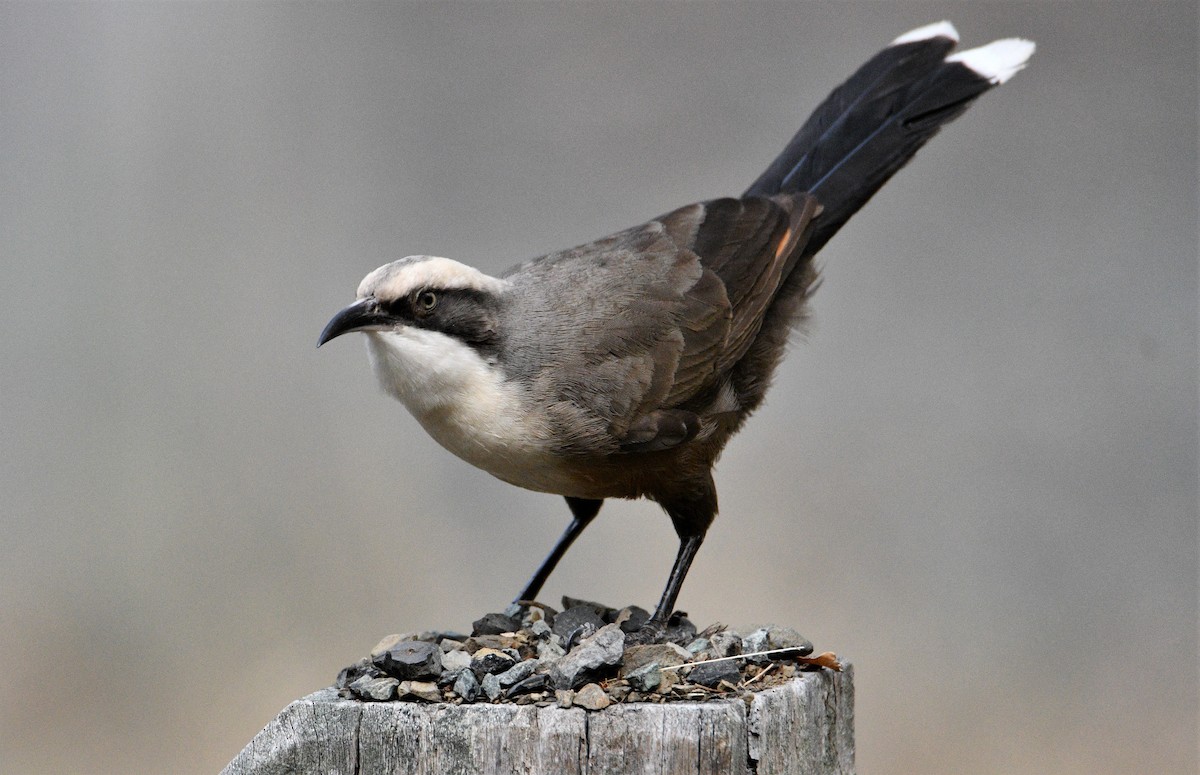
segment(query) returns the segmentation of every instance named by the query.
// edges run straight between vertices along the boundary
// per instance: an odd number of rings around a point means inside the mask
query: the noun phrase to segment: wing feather
[[[524,381],[544,405],[550,406],[559,437],[570,437],[570,452],[660,451],[692,438],[701,426],[700,405],[720,392],[730,369],[747,353],[774,298],[798,259],[811,222],[819,209],[811,196],[714,200],[681,208],[648,223],[572,249],[534,259],[506,274],[514,289],[509,314],[520,317],[520,326],[505,329],[531,331],[531,335],[506,341],[504,362],[511,378]],[[562,304],[575,306],[577,325],[570,330],[545,330],[558,322]]]

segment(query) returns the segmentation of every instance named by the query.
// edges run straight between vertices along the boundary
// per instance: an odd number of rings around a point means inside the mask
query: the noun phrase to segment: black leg
[[[519,595],[515,601],[533,601],[540,592],[542,587],[558,563],[575,540],[596,516],[602,504],[602,500],[581,499],[567,496],[566,501],[573,515],[573,519],[552,550]]]
[[[647,626],[654,624],[664,625],[672,613],[683,583],[692,562],[704,538],[704,533],[681,537],[680,547],[674,563],[665,589],[658,605]]]
[[[653,614],[635,640],[642,642],[651,642],[665,629],[667,621],[672,614],[683,583],[695,556],[717,511],[716,491],[710,475],[705,480],[694,483],[692,488],[682,495],[658,500],[671,518],[676,532],[680,540],[680,546],[661,599]]]

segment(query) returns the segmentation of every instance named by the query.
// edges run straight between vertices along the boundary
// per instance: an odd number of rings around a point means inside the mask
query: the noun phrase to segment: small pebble
[[[574,688],[585,682],[590,674],[620,664],[624,653],[624,634],[616,623],[605,626],[557,661],[551,669],[551,679],[557,688]]]
[[[401,681],[396,688],[397,696],[413,696],[431,702],[440,702],[442,699],[442,694],[435,683],[423,681],[417,681]]]
[[[543,641],[539,641],[536,647],[537,658],[545,664],[552,663],[566,654],[566,652],[559,641],[557,636],[551,633],[550,637]]]
[[[481,689],[479,682],[473,672],[468,669],[464,669],[459,674],[452,687],[453,691],[466,702],[474,702],[477,698]]]
[[[543,673],[535,673],[509,687],[504,696],[509,698],[531,693],[540,692],[549,685],[549,676]]]
[[[714,634],[710,640],[712,649],[717,657],[725,657],[738,655],[742,653],[742,640],[740,636],[732,632],[725,631]]]
[[[471,670],[482,680],[482,675],[501,673],[511,668],[517,661],[513,656],[497,649],[485,648],[473,653],[470,665]]]
[[[666,667],[684,664],[691,661],[691,654],[683,648],[673,643],[647,644],[628,647],[624,652],[621,671],[622,675],[648,664],[655,664],[661,667]]]
[[[573,704],[588,710],[596,711],[601,710],[610,705],[612,701],[598,684],[594,683],[588,683],[576,691]]]
[[[368,676],[364,676],[350,684],[350,688],[358,698],[379,701],[388,701],[396,694],[397,687],[400,683],[397,679],[388,677],[372,678]]]
[[[726,661],[704,663],[693,666],[687,677],[690,682],[710,687],[716,687],[723,680],[736,684],[740,680],[741,672],[737,664],[737,660],[724,660]]]
[[[564,611],[573,608],[586,608],[590,609],[606,623],[612,623],[615,619],[618,612],[615,608],[600,603],[567,596],[563,596],[561,599]]]
[[[463,649],[472,654],[481,649],[486,648],[498,650],[515,645],[514,637],[510,635],[479,635],[466,638],[463,642]]]
[[[520,622],[513,618],[500,613],[488,613],[473,623],[472,636],[490,635],[515,632],[521,628]]]
[[[562,708],[569,708],[573,703],[575,693],[574,690],[566,689],[557,689],[555,692],[555,696],[558,706]]]
[[[351,683],[366,675],[373,678],[382,677],[382,672],[368,659],[362,659],[354,664],[342,669],[339,673],[335,682],[335,687],[342,689],[347,689]]]
[[[372,659],[374,664],[388,675],[403,680],[421,680],[438,678],[442,673],[441,653],[440,648],[433,643],[421,641],[402,641]]]
[[[646,692],[655,690],[661,682],[663,673],[657,663],[649,663],[637,668],[631,672],[625,673],[625,677],[629,682],[631,686],[640,691]]]
[[[664,640],[674,643],[683,643],[690,642],[695,636],[697,632],[695,625],[686,618],[686,613],[682,612],[677,612],[668,619],[668,624],[663,636]]]
[[[660,673],[660,680],[659,684],[654,691],[655,695],[661,696],[666,694],[681,683],[682,679],[679,674],[679,670],[665,670]]]
[[[620,625],[622,630],[627,633],[635,632],[643,626],[650,618],[650,613],[646,610],[637,606],[629,606],[619,612],[614,621]]]
[[[370,652],[371,657],[379,656],[388,651],[401,642],[405,640],[412,640],[410,636],[403,634],[393,634],[384,637],[374,646]]]
[[[494,701],[498,699],[502,692],[502,688],[496,675],[490,673],[485,674],[481,682],[481,688],[484,694],[489,700]]]
[[[463,650],[455,649],[444,653],[441,658],[442,667],[444,672],[457,671],[465,669],[470,667],[472,662],[472,656]]]
[[[502,687],[507,688],[524,680],[532,675],[537,665],[537,659],[530,659],[518,663],[502,673],[496,675]]]
[[[632,687],[627,683],[618,683],[614,682],[607,688],[607,693],[613,702],[623,702],[632,691]]]
[[[573,635],[577,635],[577,640],[583,640],[576,634],[591,628],[594,633],[606,624],[604,620],[593,607],[585,604],[569,608],[556,616],[552,628],[553,632],[559,636],[565,645]]]
[[[743,636],[742,653],[751,653],[786,648],[797,648],[800,655],[805,656],[812,652],[813,645],[792,628],[779,627],[775,625],[768,625],[756,629]],[[767,656],[757,656],[750,659],[755,662],[761,664],[769,660]]]

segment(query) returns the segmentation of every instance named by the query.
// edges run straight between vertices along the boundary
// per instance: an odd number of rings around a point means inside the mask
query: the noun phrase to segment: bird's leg
[[[658,622],[664,625],[672,614],[684,580],[692,562],[704,538],[704,533],[681,537],[680,547],[662,596],[654,613],[647,624]]]
[[[665,631],[669,619],[672,614],[682,586],[693,560],[705,537],[707,529],[715,517],[717,508],[715,489],[710,476],[705,485],[685,498],[660,502],[671,518],[680,541],[679,549],[662,596],[652,616],[641,629],[631,635],[634,642],[647,643],[655,641]]]
[[[567,496],[565,499],[573,515],[573,519],[559,539],[557,543],[514,602],[535,600],[542,587],[558,563],[575,540],[596,516],[602,504],[603,500],[584,499]]]

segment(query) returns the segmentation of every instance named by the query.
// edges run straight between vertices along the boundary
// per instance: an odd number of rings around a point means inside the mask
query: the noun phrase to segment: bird
[[[723,448],[761,403],[793,331],[803,326],[820,277],[813,258],[838,231],[922,146],[985,92],[1006,82],[1027,64],[1036,44],[1016,37],[955,53],[959,37],[951,22],[941,21],[901,34],[823,100],[774,161],[741,195],[698,202],[586,244],[533,258],[494,277],[447,257],[420,255],[403,257],[369,272],[357,289],[356,300],[333,315],[319,337],[318,347],[351,331],[364,333],[370,364],[383,391],[401,402],[429,435],[454,455],[512,485],[565,497],[572,521],[513,602],[533,602],[563,556],[609,498],[648,498],[667,512],[680,543],[660,600],[640,631],[650,640],[665,630],[693,561],[718,511],[712,469]]]

